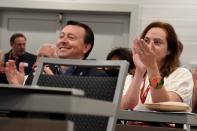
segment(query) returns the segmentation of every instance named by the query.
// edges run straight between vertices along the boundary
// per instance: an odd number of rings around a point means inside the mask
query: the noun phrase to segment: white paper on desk
[[[166,112],[191,112],[191,109],[189,105],[185,103],[181,102],[169,101],[165,102],[151,103],[148,103],[144,104],[144,106],[151,110]]]
[[[177,111],[179,112],[175,111],[171,112],[173,111],[161,111],[151,110],[147,108],[144,104],[139,104],[132,110],[137,111],[149,112],[162,113],[167,113],[172,114],[170,113],[182,114],[186,114],[197,115],[197,114],[191,112],[187,112]]]
[[[133,110],[136,111],[143,111],[156,112],[156,111],[151,110],[145,107],[144,104],[139,104],[135,106]]]

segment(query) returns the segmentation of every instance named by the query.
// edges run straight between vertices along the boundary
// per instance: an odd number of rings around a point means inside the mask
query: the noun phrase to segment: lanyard
[[[147,95],[150,89],[150,85],[148,85],[148,87],[146,88],[146,90],[144,88],[145,88],[145,79],[144,78],[143,84],[141,90],[140,90],[140,99],[142,104],[144,104],[145,101],[147,97]],[[145,91],[144,91],[145,90]]]

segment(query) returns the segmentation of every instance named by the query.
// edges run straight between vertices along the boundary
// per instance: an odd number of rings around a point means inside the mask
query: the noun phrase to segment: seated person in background
[[[22,62],[19,66],[19,72],[16,68],[16,65],[14,60],[9,60],[6,64],[6,75],[8,80],[10,84],[21,85],[25,84],[27,85],[31,85],[33,77],[33,72],[27,76],[27,75],[25,76],[24,68],[25,68]],[[39,61],[39,58],[42,57],[48,57],[52,58],[57,57],[56,50],[56,49],[55,45],[54,45],[50,43],[46,43],[42,45],[38,51],[37,58],[37,59],[33,66],[32,65],[33,70],[35,70]]]
[[[135,69],[135,65],[132,58],[132,54],[131,50],[127,49],[129,48],[124,48],[121,47],[117,48],[116,48],[111,51],[107,56],[107,60],[126,60],[129,64],[128,74],[126,78],[124,88],[129,88],[131,81],[132,78],[134,74]],[[114,73],[114,70],[113,70],[111,71],[110,72],[110,73]]]
[[[4,55],[4,63],[5,63],[9,60],[14,60],[16,62],[16,66],[18,70],[19,68],[19,63],[24,63],[25,67],[25,75],[26,75],[30,74],[33,70],[32,71],[32,67],[36,60],[36,56],[32,54],[25,51],[26,45],[26,37],[21,33],[16,33],[12,35],[10,39],[10,44],[12,48],[9,52]]]
[[[133,56],[133,60],[136,68],[134,76],[130,85],[128,89],[124,89],[126,93],[122,95],[121,105],[121,109],[133,109],[139,104],[150,103],[165,102],[169,101],[184,102],[191,106],[191,96],[193,89],[193,84],[192,75],[190,71],[184,68],[180,67],[180,63],[179,59],[180,55],[180,45],[176,33],[174,29],[170,24],[163,22],[153,22],[146,27],[142,33],[140,39],[134,39],[132,49]]]
[[[124,48],[121,47],[113,49],[109,54],[108,54],[106,59],[109,60],[125,60],[129,63],[129,67],[128,72],[129,74],[133,75],[134,73],[135,66],[132,59],[132,53],[128,48]]]

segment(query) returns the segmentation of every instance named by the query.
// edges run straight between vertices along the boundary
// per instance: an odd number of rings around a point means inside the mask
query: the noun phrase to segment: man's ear
[[[84,48],[85,46],[84,50],[84,53],[86,53],[92,48],[91,44],[85,44]]]

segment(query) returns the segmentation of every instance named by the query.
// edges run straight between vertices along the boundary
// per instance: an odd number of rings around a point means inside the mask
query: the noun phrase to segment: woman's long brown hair
[[[165,58],[160,68],[160,72],[162,77],[166,77],[170,75],[176,68],[180,66],[180,62],[179,57],[181,52],[179,46],[180,46],[179,43],[177,35],[173,27],[169,24],[164,22],[161,22],[157,21],[159,22],[154,22],[148,25],[144,30],[141,35],[141,39],[144,39],[148,31],[152,28],[159,28],[163,29],[166,33],[167,47],[169,52],[170,52]]]

